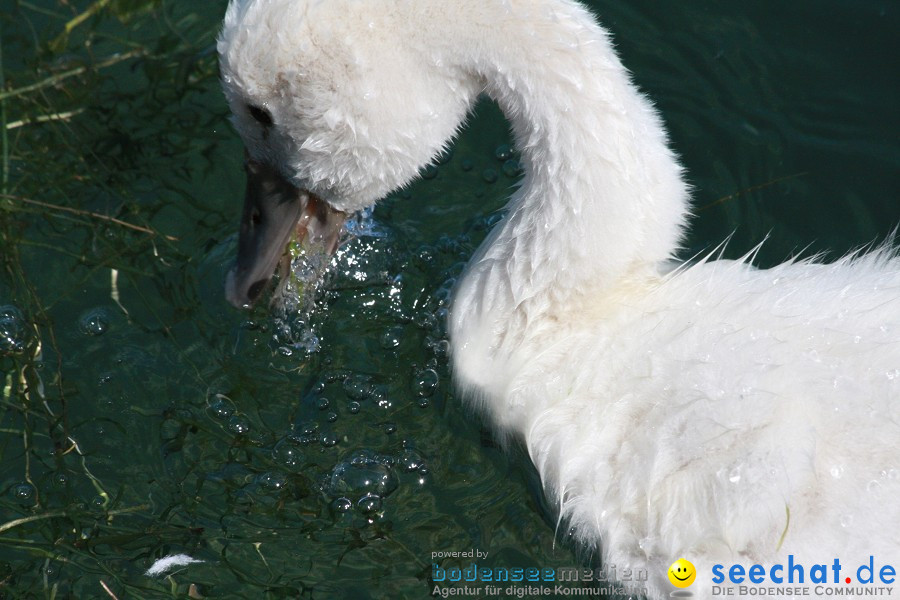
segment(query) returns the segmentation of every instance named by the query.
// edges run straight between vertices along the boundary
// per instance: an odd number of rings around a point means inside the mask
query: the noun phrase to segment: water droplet
[[[728,479],[731,483],[736,484],[740,482],[741,478],[741,467],[734,467],[729,473]]]
[[[331,423],[333,423],[337,421],[339,417],[337,413],[333,411],[329,411],[326,416],[326,420]]]
[[[321,397],[316,400],[316,407],[321,411],[327,410],[330,406],[330,402],[326,397]]]
[[[467,172],[472,170],[474,168],[474,164],[471,160],[467,159],[465,159],[461,162],[461,166],[462,170]]]
[[[432,369],[426,369],[416,374],[413,383],[412,390],[417,396],[425,398],[429,397],[433,395],[439,381],[439,375]]]
[[[335,499],[332,503],[332,507],[335,512],[344,513],[352,509],[353,503],[349,498],[343,497]]]
[[[882,490],[882,486],[880,482],[876,480],[872,480],[868,482],[866,488],[867,492],[876,495],[880,495]]]
[[[428,165],[422,169],[421,175],[423,179],[433,179],[437,177],[438,173],[438,167],[435,165]]]
[[[360,412],[360,410],[361,406],[359,402],[355,401],[351,401],[348,405],[348,409],[351,414],[356,414]]]
[[[844,470],[844,467],[840,465],[836,465],[831,467],[829,471],[832,477],[836,479],[842,478]]]
[[[394,423],[389,422],[383,425],[383,429],[386,434],[390,435],[396,432],[397,430],[397,425]]]
[[[87,335],[96,336],[101,335],[107,331],[109,324],[109,316],[106,310],[102,308],[97,308],[84,313],[79,319],[79,326],[82,332]]]
[[[322,446],[327,448],[334,447],[339,442],[337,435],[333,432],[323,432],[320,438],[320,442]]]
[[[492,183],[496,182],[498,178],[498,174],[496,170],[492,169],[485,169],[482,173],[482,179],[488,183]]]

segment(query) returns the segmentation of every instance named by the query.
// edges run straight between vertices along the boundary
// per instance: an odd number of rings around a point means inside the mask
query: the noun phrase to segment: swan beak
[[[291,239],[295,236],[309,248],[314,247],[330,254],[336,250],[346,214],[330,209],[328,204],[306,191],[297,188],[285,178],[272,166],[249,159],[246,163],[247,185],[239,232],[237,261],[227,276],[225,290],[226,299],[237,308],[248,308],[259,298],[271,279]]]

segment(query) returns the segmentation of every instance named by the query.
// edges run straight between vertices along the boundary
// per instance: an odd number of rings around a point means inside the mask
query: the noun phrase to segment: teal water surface
[[[504,452],[455,396],[449,377],[443,319],[452,282],[496,218],[516,177],[505,120],[493,104],[482,100],[454,147],[414,185],[379,204],[366,230],[340,252],[312,315],[313,348],[289,344],[266,309],[240,313],[224,303],[222,283],[233,254],[243,185],[242,152],[218,86],[214,40],[226,3],[164,0],[0,0],[2,183],[0,195],[0,598],[420,598],[431,594],[433,563],[445,569],[468,566],[473,558],[433,558],[433,553],[480,550],[484,567],[560,567],[596,564],[572,547],[545,506],[534,471],[520,451]],[[661,2],[590,1],[589,5],[612,32],[624,62],[662,113],[694,188],[695,214],[684,252],[686,257],[730,239],[725,256],[740,257],[768,237],[757,260],[767,266],[800,252],[839,255],[887,236],[900,221],[899,19],[895,1]],[[156,559],[180,552],[201,561],[158,578],[144,573]]]

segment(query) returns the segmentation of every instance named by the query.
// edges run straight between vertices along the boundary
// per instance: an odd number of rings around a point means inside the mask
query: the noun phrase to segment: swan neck
[[[510,375],[527,364],[529,356],[555,336],[568,334],[557,325],[578,322],[571,317],[587,306],[610,306],[633,281],[656,273],[678,248],[687,209],[687,194],[680,167],[668,144],[663,124],[647,99],[635,88],[615,52],[607,34],[581,5],[571,0],[512,0],[473,7],[472,11],[495,10],[496,14],[471,21],[497,23],[496,27],[477,32],[457,55],[461,65],[483,81],[485,90],[501,107],[511,124],[525,173],[521,187],[511,198],[504,218],[477,251],[456,288],[449,322],[455,372],[463,387],[478,389],[482,395],[502,394]]]
[[[498,239],[508,250],[509,272],[519,276],[513,284],[552,288],[555,295],[585,291],[587,280],[596,291],[613,285],[636,269],[651,267],[670,258],[678,246],[686,213],[687,194],[678,162],[669,148],[663,124],[647,99],[634,86],[614,50],[608,35],[585,9],[571,1],[513,2],[496,21],[503,24],[484,46],[487,55],[474,64],[489,96],[495,99],[511,123],[525,173],[522,187],[512,198]]]

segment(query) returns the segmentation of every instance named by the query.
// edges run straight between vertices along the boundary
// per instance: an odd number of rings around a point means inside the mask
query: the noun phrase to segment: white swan
[[[585,544],[600,547],[604,561],[623,569],[648,569],[654,599],[670,593],[666,570],[681,555],[696,565],[695,597],[710,598],[713,565],[741,565],[787,563],[816,564],[845,564],[839,585],[870,559],[900,570],[900,270],[900,261],[890,248],[825,265],[801,260],[760,271],[741,261],[704,260],[688,265],[673,264],[687,210],[687,191],[659,117],[630,81],[604,29],[574,0],[231,0],[218,44],[224,90],[251,159],[238,262],[227,283],[228,298],[237,305],[251,303],[268,280],[298,217],[312,235],[332,237],[339,212],[357,211],[407,183],[452,139],[478,94],[485,91],[498,102],[512,124],[525,169],[524,183],[511,199],[506,216],[473,257],[455,292],[449,323],[455,381],[503,434],[522,436],[549,496]]]

